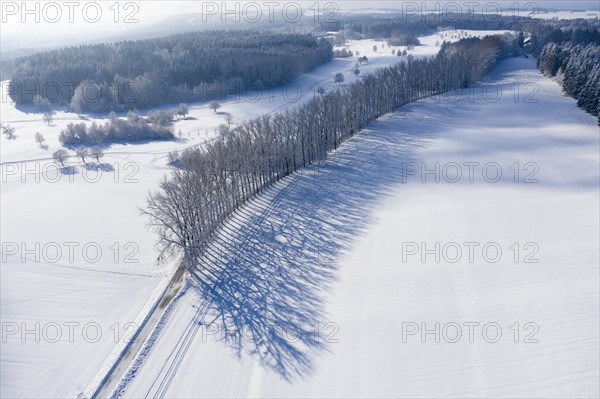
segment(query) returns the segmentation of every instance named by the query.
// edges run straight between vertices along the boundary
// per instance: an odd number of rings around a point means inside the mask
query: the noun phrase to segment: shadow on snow
[[[241,207],[216,234],[211,243],[192,271],[196,287],[202,297],[211,304],[211,315],[202,322],[208,325],[217,324],[225,341],[230,344],[239,356],[246,352],[258,357],[263,365],[275,371],[289,381],[308,375],[313,370],[312,355],[329,348],[323,327],[328,321],[324,309],[325,296],[334,280],[339,258],[370,222],[369,212],[388,192],[389,187],[402,181],[402,163],[411,161],[411,151],[423,145],[427,139],[399,133],[397,116],[381,120],[346,143],[319,165],[313,165],[287,177]]]

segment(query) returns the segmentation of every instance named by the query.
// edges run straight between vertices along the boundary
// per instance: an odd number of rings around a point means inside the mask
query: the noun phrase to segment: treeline
[[[522,29],[530,33],[530,42],[528,45],[528,49],[534,56],[538,57],[543,51],[545,46],[550,43],[563,44],[569,42],[575,44],[586,45],[592,43],[600,45],[600,22],[594,22],[586,20],[581,20],[573,21],[564,20],[557,21],[538,23],[537,24],[531,23],[524,24]]]
[[[529,51],[537,57],[548,42],[562,43],[572,41],[579,44],[596,43],[600,40],[600,33],[598,29],[600,22],[584,19],[549,21],[515,15],[511,12],[505,15],[489,15],[473,13],[461,14],[448,12],[443,14],[404,15],[398,14],[392,14],[388,16],[359,15],[355,16],[340,16],[336,22],[321,24],[324,30],[338,32],[338,39],[383,38],[397,38],[408,44],[415,44],[417,36],[429,34],[439,30],[508,30],[525,32],[530,36]]]
[[[344,48],[340,50],[334,50],[333,53],[334,58],[349,58],[354,56],[354,54],[351,50]]]
[[[167,122],[162,114],[149,116],[148,118],[144,118],[135,112],[130,111],[125,119],[119,118],[113,111],[109,116],[109,120],[103,124],[92,123],[89,127],[84,123],[69,123],[65,129],[59,134],[59,141],[65,146],[84,145],[96,145],[105,142],[134,142],[142,140],[167,140],[174,139],[172,128],[165,126]]]
[[[362,38],[391,39],[398,45],[419,45],[417,36],[430,34],[441,28],[452,30],[457,29],[462,30],[466,29],[481,30],[518,30],[527,21],[534,21],[528,18],[501,16],[491,16],[474,13],[467,15],[452,13],[446,13],[442,15],[438,14],[406,15],[396,14],[377,16],[368,15],[340,16],[336,22],[323,23],[322,28],[327,31],[337,31],[344,39],[358,39]]]
[[[545,46],[538,60],[538,66],[542,72],[550,76],[561,75],[564,92],[578,101],[578,106],[590,113],[599,117],[600,124],[600,45],[596,44],[581,45],[568,42],[564,44],[550,43]]]
[[[19,66],[12,76],[9,94],[16,103],[31,103],[38,94],[54,102],[69,103],[76,112],[122,110],[146,107],[166,102],[176,102],[208,99],[250,88],[258,89],[286,84],[299,74],[306,72],[332,59],[332,48],[330,42],[305,34],[280,34],[252,31],[210,31],[182,34],[145,40],[81,46],[60,49],[23,57],[18,60]]]
[[[600,118],[600,29],[597,22],[579,21],[576,25],[563,21],[558,21],[551,24],[545,24],[532,27],[532,32],[530,49],[532,53],[538,57],[538,67],[540,71],[549,76],[560,76],[563,88],[566,94],[576,99],[580,107],[590,113]]]
[[[393,46],[411,46],[420,45],[420,42],[417,37],[412,34],[403,32],[398,30],[392,31],[390,38],[387,41],[388,45]]]
[[[269,115],[244,123],[232,130],[223,125],[217,139],[201,147],[186,150],[180,157],[180,168],[173,171],[172,176],[161,183],[159,191],[150,195],[145,213],[150,216],[151,223],[159,235],[159,243],[163,251],[181,250],[190,259],[200,254],[205,244],[221,223],[237,208],[254,195],[280,179],[301,168],[325,158],[327,153],[366,127],[370,122],[402,105],[420,98],[468,86],[487,74],[491,67],[513,47],[496,37],[481,39],[469,39],[443,46],[436,57],[417,60],[409,59],[394,66],[379,70],[346,87],[320,96],[297,108],[273,115]]]

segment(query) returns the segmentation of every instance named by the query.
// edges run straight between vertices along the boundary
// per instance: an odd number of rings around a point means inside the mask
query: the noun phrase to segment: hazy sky
[[[1,0],[0,50],[19,48],[37,48],[81,42],[153,24],[173,15],[204,12],[220,16],[225,7],[235,10],[237,4],[238,10],[252,12],[256,4],[262,8],[262,20],[268,20],[270,11],[280,15],[286,10],[288,15],[294,16],[298,5],[302,8],[304,15],[312,16],[316,12],[314,4],[318,5],[321,12],[331,13],[335,10],[352,10],[369,8],[373,9],[382,8],[402,10],[404,6],[430,10],[435,9],[435,4],[442,8],[451,4],[457,5],[467,13],[471,6],[472,10],[481,12],[487,4],[493,13],[498,4],[507,8],[517,3],[523,8],[531,8],[531,3],[540,8],[579,10],[598,10],[599,6],[598,0],[589,0],[487,1],[451,0],[429,1],[418,0],[412,1],[368,0],[354,1],[318,1],[258,0],[226,1],[120,1],[117,8],[114,1],[33,1],[29,2]]]

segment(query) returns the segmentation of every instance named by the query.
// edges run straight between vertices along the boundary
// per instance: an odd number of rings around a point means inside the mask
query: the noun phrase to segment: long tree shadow
[[[85,168],[90,171],[97,171],[110,172],[114,171],[114,166],[109,163],[101,163],[97,162],[95,163],[87,163],[85,164]]]
[[[335,279],[339,259],[351,246],[352,241],[371,223],[370,212],[385,196],[391,186],[403,181],[402,163],[414,161],[410,152],[426,143],[426,135],[415,137],[398,132],[399,122],[397,113],[373,124],[372,128],[351,139],[322,162],[287,177],[240,208],[217,233],[192,270],[196,286],[202,297],[210,303],[212,314],[202,322],[209,325],[217,322],[223,334],[222,338],[231,345],[239,356],[246,351],[258,357],[264,366],[273,370],[289,381],[308,375],[313,368],[312,356],[321,351],[329,350],[329,342],[321,327],[329,321],[324,309],[325,296]]]

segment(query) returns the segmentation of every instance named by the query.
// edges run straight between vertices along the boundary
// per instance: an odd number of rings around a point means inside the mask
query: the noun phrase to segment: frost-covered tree
[[[60,163],[64,168],[64,162],[68,159],[69,155],[67,151],[62,149],[58,150],[53,153],[53,157],[54,161]]]
[[[41,95],[40,96],[39,94],[34,97],[33,101],[35,105],[38,112],[46,112],[50,110],[51,104],[49,100]]]
[[[174,166],[178,164],[180,160],[179,156],[179,152],[176,150],[172,150],[174,151],[171,151],[167,154],[168,164],[172,166]]]
[[[187,104],[183,103],[181,103],[178,108],[177,111],[177,116],[181,116],[181,117],[185,118],[188,113],[189,115],[189,108]]]
[[[112,107],[109,105],[116,101],[114,96],[116,91],[115,89],[110,87],[108,83],[98,83],[91,79],[84,79],[75,89],[73,95],[69,100],[70,107],[75,113],[80,114],[87,112],[100,112],[108,110]],[[114,107],[118,109],[123,107]]]
[[[43,121],[49,126],[52,124],[53,120],[53,116],[51,112],[45,112],[43,115]]]
[[[118,122],[119,118],[117,114],[113,111],[111,111],[108,118],[112,126],[116,126]]]
[[[229,128],[232,124],[234,119],[233,115],[231,113],[227,113],[225,117],[226,120]]]
[[[100,163],[100,157],[101,159],[104,155],[104,152],[102,148],[98,146],[95,146],[91,148],[89,152],[89,155],[96,159],[97,162]]]
[[[89,155],[89,151],[87,147],[81,146],[76,149],[76,155],[80,157],[85,164],[86,162],[85,158]]]
[[[157,111],[152,111],[148,113],[147,120],[152,123],[163,126],[167,126],[171,125],[177,113],[177,110],[155,110]],[[135,120],[139,122],[139,118]]]
[[[40,132],[36,132],[34,138],[35,136],[35,140],[41,147],[43,143],[44,143],[45,139],[44,137]]]
[[[334,58],[346,58],[353,57],[354,53],[352,51],[345,48],[341,49],[343,50],[334,50],[333,54]]]
[[[209,101],[209,109],[213,110],[216,114],[216,112],[220,107],[221,109],[221,104],[219,102],[215,101],[211,101],[210,103]]]
[[[142,117],[140,116],[138,111],[134,109],[129,111],[126,116],[128,122],[133,123],[135,123],[141,120]]]
[[[598,44],[591,43],[587,45],[576,44],[571,41],[561,44],[553,42],[549,43],[544,46],[538,59],[538,66],[541,72],[552,77],[562,72],[562,85],[565,92],[576,99],[579,107],[596,116],[600,99],[600,39]]]
[[[60,131],[59,140],[63,145],[96,145],[102,142],[110,141],[119,142],[133,142],[143,140],[169,140],[174,138],[173,132],[171,126],[163,126],[168,123],[163,119],[163,111],[157,111],[160,115],[155,115],[151,112],[146,119],[132,112],[127,119],[120,119],[115,114],[111,114],[110,120],[102,124],[92,123],[89,127],[84,123],[69,123],[64,130]],[[169,118],[172,118],[172,113],[167,113]]]

